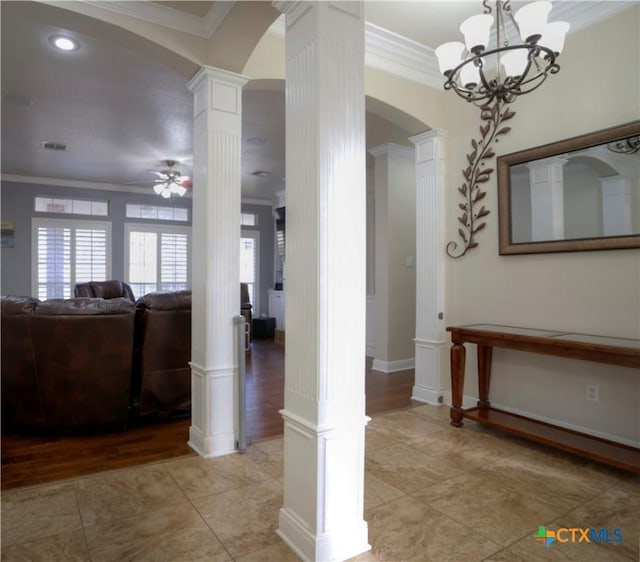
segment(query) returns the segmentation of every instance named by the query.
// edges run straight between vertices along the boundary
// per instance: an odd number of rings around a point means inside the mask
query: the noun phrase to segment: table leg
[[[492,348],[493,347],[479,344],[477,349],[478,369],[479,397],[477,404],[478,408],[490,409],[489,394],[491,372]]]
[[[452,405],[450,410],[451,426],[460,427],[463,425],[462,419],[463,415],[462,403],[464,384],[465,368],[466,350],[463,344],[454,343],[450,349],[451,366]]]

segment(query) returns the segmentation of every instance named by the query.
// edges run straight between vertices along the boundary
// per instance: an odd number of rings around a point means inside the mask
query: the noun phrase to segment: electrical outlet
[[[590,401],[595,401],[595,402],[599,401],[599,386],[597,385],[587,385],[586,388],[586,399]]]

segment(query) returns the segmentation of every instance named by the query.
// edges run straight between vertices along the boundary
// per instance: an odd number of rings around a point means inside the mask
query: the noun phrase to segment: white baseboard
[[[405,359],[393,361],[383,361],[376,359],[374,359],[372,367],[373,370],[389,373],[407,370],[411,369],[415,369],[415,361],[414,357],[409,359]]]
[[[583,433],[618,443],[638,448],[640,448],[640,442],[630,439],[624,438],[589,428],[573,424],[563,421],[536,414],[515,408],[491,402],[492,407],[514,414],[519,415],[533,419],[537,421],[544,422],[577,432]]]
[[[189,439],[187,443],[190,448],[203,458],[211,458],[236,453],[236,449],[228,446],[229,443],[234,443],[236,439],[230,439],[231,436],[225,435],[206,438],[199,429],[192,425],[189,429]]]
[[[319,536],[314,535],[299,517],[284,507],[280,509],[279,524],[276,534],[303,560],[346,560],[368,551],[372,548],[368,543],[368,526],[366,521],[360,521],[352,522],[352,529],[334,529]]]
[[[431,389],[423,386],[414,385],[412,391],[412,399],[418,401],[426,403],[432,405],[436,406],[440,406],[444,405],[444,391]]]
[[[492,407],[502,410],[506,412],[527,417],[542,422],[589,435],[636,448],[640,448],[640,442],[634,440],[621,437],[563,421],[525,411],[520,409],[491,402]],[[466,409],[474,407],[477,405],[478,398],[464,394],[462,407]],[[443,391],[444,405],[451,406],[451,391]],[[416,396],[415,387],[413,399],[433,404],[433,403]]]
[[[366,347],[366,356],[370,357],[374,357],[375,351],[375,345],[373,344],[367,344]]]

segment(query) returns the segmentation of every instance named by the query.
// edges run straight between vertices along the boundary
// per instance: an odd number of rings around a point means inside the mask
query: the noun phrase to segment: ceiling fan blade
[[[164,179],[165,177],[166,179],[166,175],[165,173],[154,170],[149,170],[150,173],[154,173],[155,174],[159,177]]]
[[[191,179],[190,176],[183,175],[176,178],[175,181],[179,183],[181,182],[188,181]]]
[[[162,194],[165,189],[165,186],[161,184],[156,184],[153,188],[154,192],[159,195]]]

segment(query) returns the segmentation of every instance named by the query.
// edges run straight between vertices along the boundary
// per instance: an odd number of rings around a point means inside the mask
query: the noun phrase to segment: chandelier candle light
[[[447,79],[444,85],[445,90],[454,90],[459,96],[477,105],[487,105],[495,99],[500,102],[511,103],[519,95],[531,92],[541,85],[549,74],[556,74],[560,68],[556,61],[563,48],[566,34],[570,26],[567,22],[546,22],[552,5],[548,0],[537,1],[520,8],[513,16],[509,0],[496,0],[495,5],[495,32],[496,48],[488,49],[494,17],[488,0],[484,0],[485,13],[469,17],[459,26],[466,42],[447,42],[435,49],[441,71]],[[510,21],[521,40],[511,43],[507,26]]]

